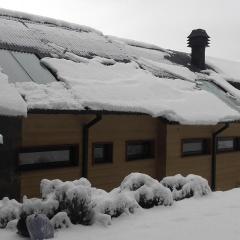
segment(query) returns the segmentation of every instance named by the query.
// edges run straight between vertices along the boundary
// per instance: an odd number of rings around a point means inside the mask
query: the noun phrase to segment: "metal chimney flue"
[[[205,62],[205,48],[208,47],[209,47],[209,37],[205,30],[201,29],[194,29],[188,37],[188,47],[191,47],[192,51],[191,52],[191,63],[192,67],[196,68],[200,70],[204,70],[206,69]]]

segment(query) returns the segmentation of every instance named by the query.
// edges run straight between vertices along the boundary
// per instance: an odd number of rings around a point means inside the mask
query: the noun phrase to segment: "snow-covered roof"
[[[26,116],[27,114],[27,105],[26,103],[20,95],[16,88],[13,85],[9,84],[7,75],[6,75],[2,73],[2,69],[0,67],[0,115],[15,116]]]
[[[87,27],[32,15],[0,9],[0,47],[9,50],[23,51],[37,54],[41,59],[41,64],[45,66],[56,76],[56,80],[45,84],[34,81],[17,81],[10,79],[14,83],[8,84],[5,78],[5,85],[16,92],[11,95],[20,106],[12,105],[19,108],[19,115],[26,115],[26,109],[63,110],[75,110],[84,111],[85,109],[144,113],[157,117],[161,117],[184,124],[215,124],[220,122],[240,120],[240,114],[238,106],[240,99],[239,91],[226,81],[233,78],[237,82],[240,78],[240,71],[228,71],[228,66],[234,66],[212,58],[207,61],[209,70],[201,73],[193,72],[190,66],[190,58],[189,54],[164,49],[154,45],[104,35],[98,31]],[[214,86],[226,95],[227,101],[205,83],[206,81]],[[0,107],[0,114],[11,114],[11,112],[1,111]],[[21,94],[25,101],[20,98]]]

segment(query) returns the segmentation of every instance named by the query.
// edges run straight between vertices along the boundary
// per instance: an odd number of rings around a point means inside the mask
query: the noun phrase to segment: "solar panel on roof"
[[[16,82],[24,82],[31,81],[31,79],[27,74],[15,60],[12,55],[9,51],[0,49],[0,65],[2,69],[2,72],[8,75],[9,82],[13,83]]]
[[[13,83],[18,82],[27,82],[31,81],[35,82],[39,84],[44,84],[56,81],[55,77],[47,70],[45,66],[41,65],[40,60],[33,54],[16,52],[0,49],[0,65],[2,68],[3,73],[4,73],[8,76],[9,82]]]
[[[44,84],[56,81],[55,77],[53,76],[45,66],[40,63],[40,61],[34,54],[17,52],[12,52],[12,54],[16,60],[24,69],[28,74],[30,77],[34,82]]]

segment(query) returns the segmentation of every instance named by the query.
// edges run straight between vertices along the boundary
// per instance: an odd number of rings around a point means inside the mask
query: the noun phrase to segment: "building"
[[[4,10],[0,10],[0,65],[2,69],[0,75],[0,140],[0,197],[7,196],[18,198],[26,194],[30,197],[39,196],[39,183],[42,178],[69,180],[77,179],[83,176],[88,178],[94,186],[108,190],[118,186],[122,179],[131,172],[142,172],[159,179],[165,176],[180,173],[184,175],[191,173],[201,175],[209,181],[213,189],[230,189],[239,185],[240,175],[240,140],[239,113],[240,96],[238,88],[240,80],[238,63],[224,61],[216,59],[207,59],[205,64],[205,49],[208,45],[209,38],[205,31],[197,29],[189,37],[189,45],[192,49],[191,55],[161,48],[156,46],[107,36],[96,30],[90,28],[52,19]]]

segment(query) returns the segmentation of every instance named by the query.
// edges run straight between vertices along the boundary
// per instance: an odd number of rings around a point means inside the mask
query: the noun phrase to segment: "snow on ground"
[[[113,219],[112,225],[105,227],[99,224],[88,226],[76,225],[71,228],[57,231],[54,239],[59,240],[78,240],[78,238],[92,240],[106,240],[129,240],[136,239],[140,240],[151,239],[159,239],[172,240],[176,239],[183,240],[201,240],[205,239],[232,240],[236,240],[240,238],[240,189],[238,188],[224,192],[215,192],[207,196],[200,198],[193,198],[175,202],[173,206],[168,207],[160,206],[147,210],[139,209],[136,213],[128,215],[123,215],[118,218]],[[0,239],[9,240],[17,240],[23,239],[10,230],[0,229]]]
[[[138,112],[149,114],[155,117],[162,116],[172,121],[176,121],[185,124],[215,124],[220,121],[236,120],[240,118],[240,114],[218,98],[213,94],[206,91],[197,89],[194,80],[195,74],[191,72],[186,68],[178,66],[175,70],[175,74],[181,75],[183,79],[187,78],[192,79],[192,82],[178,79],[168,79],[155,77],[151,72],[141,69],[136,62],[124,63],[117,62],[112,65],[105,65],[93,59],[86,62],[75,62],[63,59],[45,58],[41,61],[56,74],[59,80],[64,82],[73,95],[75,100],[79,102],[81,106],[89,107],[90,109],[115,111]],[[30,100],[31,107],[35,107]],[[174,65],[167,67],[173,69]],[[26,100],[32,97],[26,96]],[[167,69],[166,65],[160,64]]]
[[[27,105],[15,87],[10,84],[9,84],[7,75],[6,75],[1,72],[2,70],[0,66],[0,115],[9,116],[26,116],[27,114]]]

